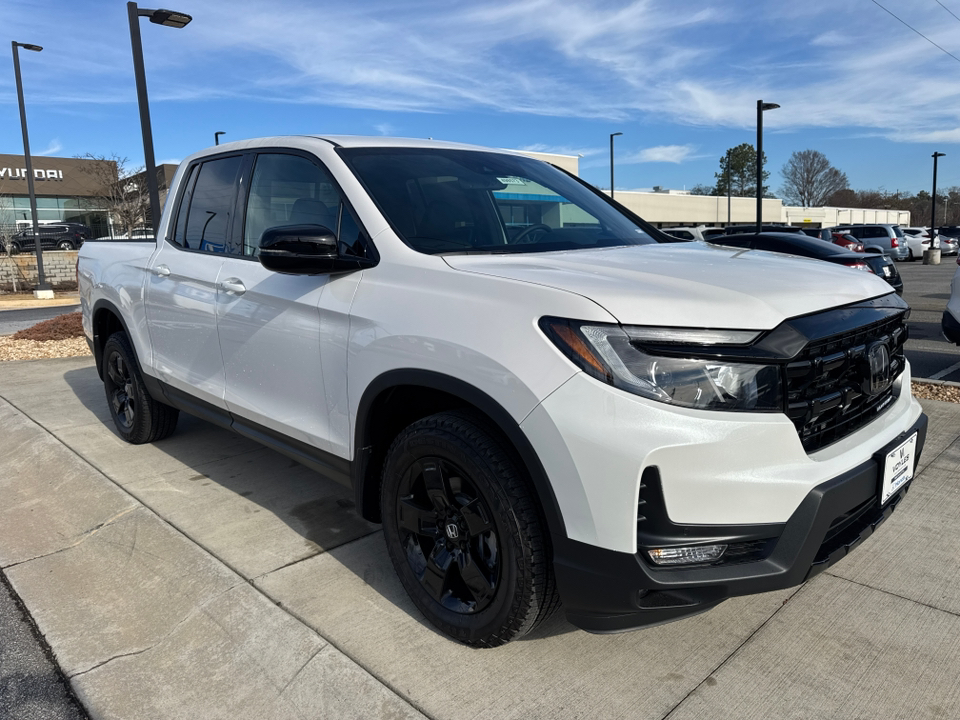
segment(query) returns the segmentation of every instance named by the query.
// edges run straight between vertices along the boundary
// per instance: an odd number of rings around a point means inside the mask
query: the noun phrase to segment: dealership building
[[[90,228],[94,237],[113,235],[112,222],[104,195],[104,178],[115,177],[117,168],[113,162],[78,158],[62,158],[33,156],[34,182],[39,224],[67,222],[83,224]],[[24,155],[0,154],[0,234],[11,234],[32,224]],[[163,165],[158,168],[158,179],[162,188],[166,189],[173,178],[177,165]]]

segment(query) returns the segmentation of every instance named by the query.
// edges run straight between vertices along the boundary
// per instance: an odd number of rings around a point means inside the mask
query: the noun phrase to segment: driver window
[[[259,154],[256,161],[246,208],[243,238],[243,255],[253,256],[258,253],[260,238],[264,230],[275,227],[307,224],[323,226],[337,234],[341,200],[336,188],[328,174],[314,163],[301,156],[282,154]]]

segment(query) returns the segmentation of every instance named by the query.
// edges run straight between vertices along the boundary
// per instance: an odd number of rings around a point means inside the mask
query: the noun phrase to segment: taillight
[[[891,248],[895,248],[899,247],[899,242],[897,237],[893,237],[891,240]]]
[[[852,260],[844,263],[845,266],[855,269],[872,273],[874,272],[869,265],[861,261],[857,260]]]
[[[858,243],[855,247],[853,251],[858,252],[862,253],[866,251],[863,245]]]

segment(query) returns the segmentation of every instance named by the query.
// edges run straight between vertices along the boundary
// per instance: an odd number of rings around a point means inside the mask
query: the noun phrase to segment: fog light
[[[675,565],[692,564],[713,562],[717,560],[723,555],[727,548],[726,544],[714,545],[694,546],[650,549],[648,554],[653,562],[658,565]]]

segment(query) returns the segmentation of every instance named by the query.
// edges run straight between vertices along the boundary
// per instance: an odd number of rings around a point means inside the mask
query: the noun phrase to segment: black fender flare
[[[432,371],[417,369],[399,369],[385,372],[373,380],[365,389],[358,406],[355,425],[355,458],[352,464],[352,481],[356,494],[356,503],[361,515],[370,521],[379,516],[379,476],[371,476],[369,465],[372,453],[370,411],[375,401],[384,391],[401,386],[421,387],[446,393],[474,407],[491,419],[496,424],[516,450],[533,485],[551,536],[557,540],[566,540],[567,536],[562,514],[555,493],[536,451],[519,425],[503,406],[483,391],[455,377]]]

